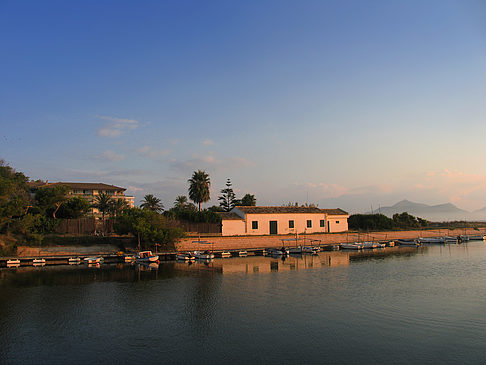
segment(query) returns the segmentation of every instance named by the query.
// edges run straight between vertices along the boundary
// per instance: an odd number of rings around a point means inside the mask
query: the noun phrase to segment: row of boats
[[[206,260],[210,260],[215,258],[215,253],[208,250],[204,251],[181,252],[176,255],[176,260],[181,261]],[[233,256],[232,252],[227,251],[217,252],[218,257],[227,258]],[[240,257],[244,257],[248,255],[247,251],[242,250],[233,253]]]
[[[135,262],[135,261],[143,263],[157,263],[159,260],[159,256],[154,254],[150,251],[142,251],[134,255],[125,255],[125,262]],[[100,264],[104,262],[104,258],[101,256],[93,256],[91,257],[82,258],[78,257],[72,257],[68,258],[68,264],[73,265],[78,265],[84,263],[90,265],[96,264]],[[20,259],[10,259],[6,261],[7,267],[13,267],[20,266],[21,262]],[[42,266],[46,265],[46,259],[42,258],[36,258],[32,260],[32,266]]]
[[[340,244],[340,248],[344,250],[355,250],[368,249],[383,248],[387,246],[395,246],[395,245],[416,247],[425,244],[454,244],[466,242],[474,240],[486,240],[486,236],[480,235],[460,235],[458,236],[427,237],[425,238],[420,237],[416,239],[399,239],[395,241],[390,241],[385,243],[373,242],[364,242],[346,243]]]

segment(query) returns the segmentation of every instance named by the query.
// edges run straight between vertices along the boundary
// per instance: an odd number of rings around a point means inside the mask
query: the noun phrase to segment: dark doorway
[[[276,235],[277,233],[277,221],[271,221],[269,222],[270,224],[270,234],[272,235]]]

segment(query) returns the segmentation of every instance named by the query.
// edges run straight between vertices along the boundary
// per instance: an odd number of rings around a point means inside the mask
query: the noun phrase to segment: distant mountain
[[[407,212],[412,215],[426,219],[430,221],[440,221],[467,220],[486,220],[486,207],[480,210],[474,212],[470,212],[459,208],[453,204],[447,203],[433,206],[425,204],[412,202],[407,200],[402,200],[394,205],[387,207],[381,207],[378,211],[387,216],[392,217],[393,214]]]

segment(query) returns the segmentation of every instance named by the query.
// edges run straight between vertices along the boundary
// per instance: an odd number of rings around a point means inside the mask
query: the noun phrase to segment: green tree
[[[155,212],[159,212],[163,211],[164,207],[160,199],[151,194],[147,194],[141,202],[142,202],[141,207],[143,209],[147,209]]]
[[[67,186],[60,184],[55,184],[38,189],[35,194],[35,200],[40,209],[44,211],[48,215],[52,215],[52,218],[56,219],[56,214],[59,209],[64,202],[68,200],[67,195],[69,189]]]
[[[239,205],[246,206],[256,206],[256,199],[254,195],[250,194],[245,194],[241,200],[241,204]]]
[[[61,218],[65,218],[76,219],[85,216],[89,212],[90,208],[90,203],[84,197],[74,196],[63,203],[60,207],[57,213],[57,217]]]
[[[112,199],[111,202],[109,209],[109,213],[110,213],[112,217],[118,217],[121,213],[122,215],[123,211],[129,208],[128,204],[125,199],[117,198],[119,199]]]
[[[174,203],[174,208],[181,210],[185,208],[188,203],[188,199],[186,196],[182,195],[178,196],[177,196]]]
[[[198,204],[199,210],[201,212],[201,204],[210,200],[210,184],[211,186],[209,175],[204,171],[198,170],[197,172],[195,171],[190,179],[188,180],[189,184],[189,198],[197,204]]]
[[[235,194],[232,188],[232,185],[230,180],[228,177],[226,184],[226,188],[221,190],[221,195],[217,198],[220,202],[220,206],[224,211],[228,212],[235,207]]]
[[[112,198],[108,193],[104,193],[102,192],[96,196],[93,204],[92,207],[98,209],[99,213],[100,211],[102,215],[103,229],[103,234],[104,234],[106,230],[105,223],[105,214],[109,212],[112,204]]]
[[[8,228],[16,217],[23,216],[26,212],[30,203],[29,189],[27,183],[28,179],[22,172],[17,172],[2,160],[0,160],[0,230],[6,229],[8,233]]]
[[[124,211],[118,218],[114,226],[116,234],[131,234],[136,237],[140,248],[144,244],[151,244],[155,243],[166,244],[170,244],[184,235],[184,232],[179,228],[170,227],[166,218],[160,214],[149,209],[129,208]]]

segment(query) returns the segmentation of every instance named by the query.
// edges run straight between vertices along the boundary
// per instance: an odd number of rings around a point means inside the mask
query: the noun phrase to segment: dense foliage
[[[114,226],[115,232],[119,234],[131,234],[137,237],[139,245],[142,246],[143,244],[148,245],[156,243],[163,244],[169,244],[173,242],[184,235],[183,229],[176,227],[171,227],[166,217],[156,212],[149,209],[130,208],[125,210],[122,214],[117,217],[117,220]]]
[[[417,228],[426,227],[428,223],[426,220],[412,216],[406,212],[393,215],[393,218],[389,218],[382,214],[355,214],[350,216],[348,220],[349,230],[379,230],[402,229]]]

